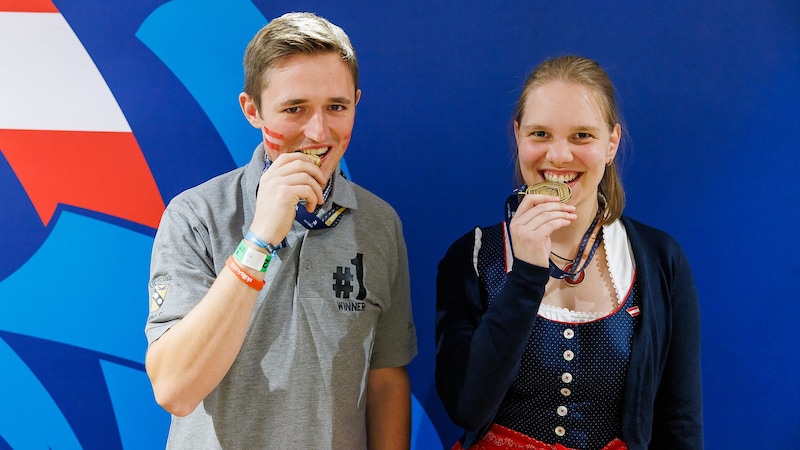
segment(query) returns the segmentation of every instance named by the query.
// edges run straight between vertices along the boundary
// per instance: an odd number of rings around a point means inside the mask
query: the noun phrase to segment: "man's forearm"
[[[171,413],[180,416],[188,415],[219,383],[229,370],[239,351],[244,340],[258,292],[237,279],[233,273],[226,269],[221,273],[205,297],[189,314],[157,340],[151,344],[146,357],[146,368],[158,403]]]
[[[370,450],[405,449],[410,449],[411,416],[410,381],[405,367],[374,369],[369,372],[367,403],[367,423],[368,445]]]

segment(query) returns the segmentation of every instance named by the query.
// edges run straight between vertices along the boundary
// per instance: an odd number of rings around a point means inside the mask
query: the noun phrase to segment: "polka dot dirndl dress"
[[[495,422],[545,442],[558,443],[571,448],[590,449],[601,449],[613,439],[621,436],[621,412],[622,396],[627,371],[634,320],[627,310],[637,305],[638,289],[634,288],[621,307],[608,316],[585,323],[559,322],[539,317],[522,358],[519,372],[502,403]]]
[[[519,372],[502,403],[494,422],[543,442],[579,449],[601,449],[616,438],[621,438],[621,411],[622,401],[640,295],[638,285],[633,280],[626,297],[619,300],[620,305],[608,315],[597,317],[544,305],[540,308],[537,320],[522,357]],[[495,279],[487,283],[493,287],[500,287],[506,275],[488,267],[489,277]],[[489,302],[501,289],[488,288]],[[483,251],[497,246],[484,245]]]

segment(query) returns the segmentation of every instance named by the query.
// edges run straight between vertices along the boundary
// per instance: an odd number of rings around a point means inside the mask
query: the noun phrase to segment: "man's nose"
[[[304,130],[306,137],[320,143],[325,140],[327,136],[327,119],[324,111],[315,111],[310,116]]]

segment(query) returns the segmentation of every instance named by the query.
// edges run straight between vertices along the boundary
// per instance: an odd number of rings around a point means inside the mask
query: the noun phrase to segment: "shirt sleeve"
[[[145,330],[148,346],[181,319],[198,303],[210,288],[216,278],[213,262],[210,256],[208,230],[197,218],[186,209],[172,203],[165,211],[155,237],[153,246],[148,287],[150,298],[150,308]]]
[[[394,235],[392,249],[389,254],[395,255],[396,260],[392,265],[395,269],[390,281],[390,301],[386,303],[388,307],[382,311],[378,319],[370,364],[371,369],[406,366],[417,354],[417,341],[415,325],[413,319],[410,294],[410,283],[407,250],[403,235],[400,219],[395,214],[394,227]]]

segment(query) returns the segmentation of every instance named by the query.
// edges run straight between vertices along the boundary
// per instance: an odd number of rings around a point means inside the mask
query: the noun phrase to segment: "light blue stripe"
[[[146,341],[143,330],[148,314],[148,293],[149,261],[153,238],[114,225],[63,210],[49,237],[34,255],[18,270],[0,283],[0,296],[4,310],[0,317],[0,330],[41,338],[117,356],[143,364]]]
[[[144,372],[110,362],[100,360],[101,367],[103,371],[114,411],[122,443],[124,449],[156,449],[165,447],[170,423],[170,415],[155,402],[151,386],[147,376]]]
[[[238,96],[243,87],[243,69],[242,60],[246,46],[254,34],[269,21],[261,13],[251,2],[243,0],[174,0],[159,7],[142,23],[136,35],[175,75],[187,89],[205,112],[228,148],[233,159],[239,167],[249,161],[256,144],[261,141],[260,132],[251,126],[244,117],[238,103]]]
[[[429,450],[442,449],[440,438],[427,413],[414,395],[412,393],[412,415],[411,450]]]

